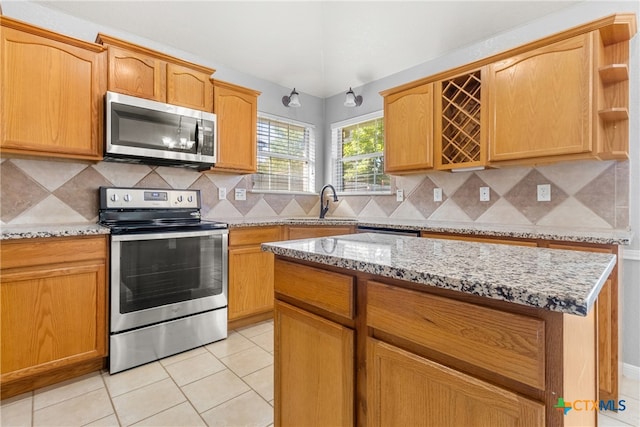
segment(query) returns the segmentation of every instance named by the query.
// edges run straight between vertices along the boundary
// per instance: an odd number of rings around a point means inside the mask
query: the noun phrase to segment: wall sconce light
[[[299,98],[299,94],[296,90],[295,88],[294,88],[289,96],[283,96],[282,98],[282,102],[284,106],[289,107],[301,107],[301,104]]]
[[[349,90],[346,94],[345,103],[344,101],[344,106],[349,107],[354,107],[359,106],[361,105],[363,101],[363,97],[360,95],[356,96],[351,87],[350,88]]]

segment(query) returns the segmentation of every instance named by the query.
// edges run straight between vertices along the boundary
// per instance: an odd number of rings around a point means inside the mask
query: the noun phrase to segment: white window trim
[[[332,123],[330,127],[332,149],[330,158],[331,166],[331,175],[330,179],[332,184],[336,185],[335,179],[337,158],[334,154],[334,132],[339,129],[368,121],[384,118],[384,110],[378,110],[376,111],[348,119],[338,122]],[[393,177],[392,176],[389,191],[355,191],[349,192],[341,191],[337,191],[337,194],[345,196],[370,195],[393,195],[395,186]],[[371,153],[347,157],[342,159],[355,160],[359,160],[369,158],[377,157],[377,154]]]

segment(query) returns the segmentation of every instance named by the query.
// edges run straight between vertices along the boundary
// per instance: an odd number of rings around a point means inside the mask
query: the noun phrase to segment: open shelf
[[[610,84],[628,80],[629,77],[627,64],[609,64],[611,65],[604,66],[599,69],[599,74],[601,79],[604,84]]]
[[[481,105],[480,101],[481,85],[480,70],[442,82],[442,139],[441,160],[443,167],[453,167],[481,161],[480,126],[480,115]]]
[[[614,108],[610,108],[597,111],[599,115],[604,121],[619,121],[628,119],[628,109],[621,107]]]

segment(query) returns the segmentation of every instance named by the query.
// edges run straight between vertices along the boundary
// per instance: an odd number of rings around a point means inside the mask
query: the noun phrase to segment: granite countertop
[[[342,225],[348,225],[377,228],[390,228],[404,230],[451,233],[465,234],[483,236],[537,239],[598,244],[628,245],[631,241],[633,234],[630,230],[602,229],[600,230],[557,227],[549,227],[518,225],[484,224],[465,222],[453,222],[418,220],[409,220],[377,218],[348,218],[330,217],[322,219],[315,217],[267,217],[263,218],[215,218],[215,220],[228,223],[230,228],[281,225],[333,226]],[[69,224],[3,225],[0,235],[0,240],[27,238],[71,236],[98,234],[109,234],[109,230],[96,224],[86,223]]]
[[[466,293],[569,314],[586,315],[593,306],[600,291],[616,262],[616,256],[611,254],[507,245],[365,233],[339,236],[266,243],[262,245],[263,250],[282,256],[319,263]]]
[[[558,241],[592,243],[590,244],[626,245],[630,244],[633,234],[630,230],[610,229],[588,229],[526,225],[481,224],[466,222],[392,219],[378,218],[342,218],[330,217],[322,219],[314,217],[282,218],[281,217],[268,218],[220,219],[229,224],[229,228],[277,225],[316,225],[320,226],[341,225],[353,225],[362,227],[383,228],[390,228],[402,230],[465,234],[481,236],[552,240]]]
[[[52,237],[67,237],[93,235],[109,234],[110,230],[97,224],[87,223],[79,223],[77,224],[49,224],[10,226],[3,225],[0,235],[0,240],[9,240],[35,238]]]

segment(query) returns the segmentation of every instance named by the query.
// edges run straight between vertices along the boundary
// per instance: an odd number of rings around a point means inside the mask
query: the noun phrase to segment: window
[[[253,175],[253,190],[262,191],[297,192],[315,192],[315,142],[313,125],[292,121],[288,119],[275,117],[260,112],[257,123],[257,141],[258,146],[257,161],[257,173]]]
[[[377,112],[350,120],[336,123],[331,126],[332,132],[332,164],[333,184],[340,193],[391,193],[390,177],[383,172],[384,125],[382,112]]]

